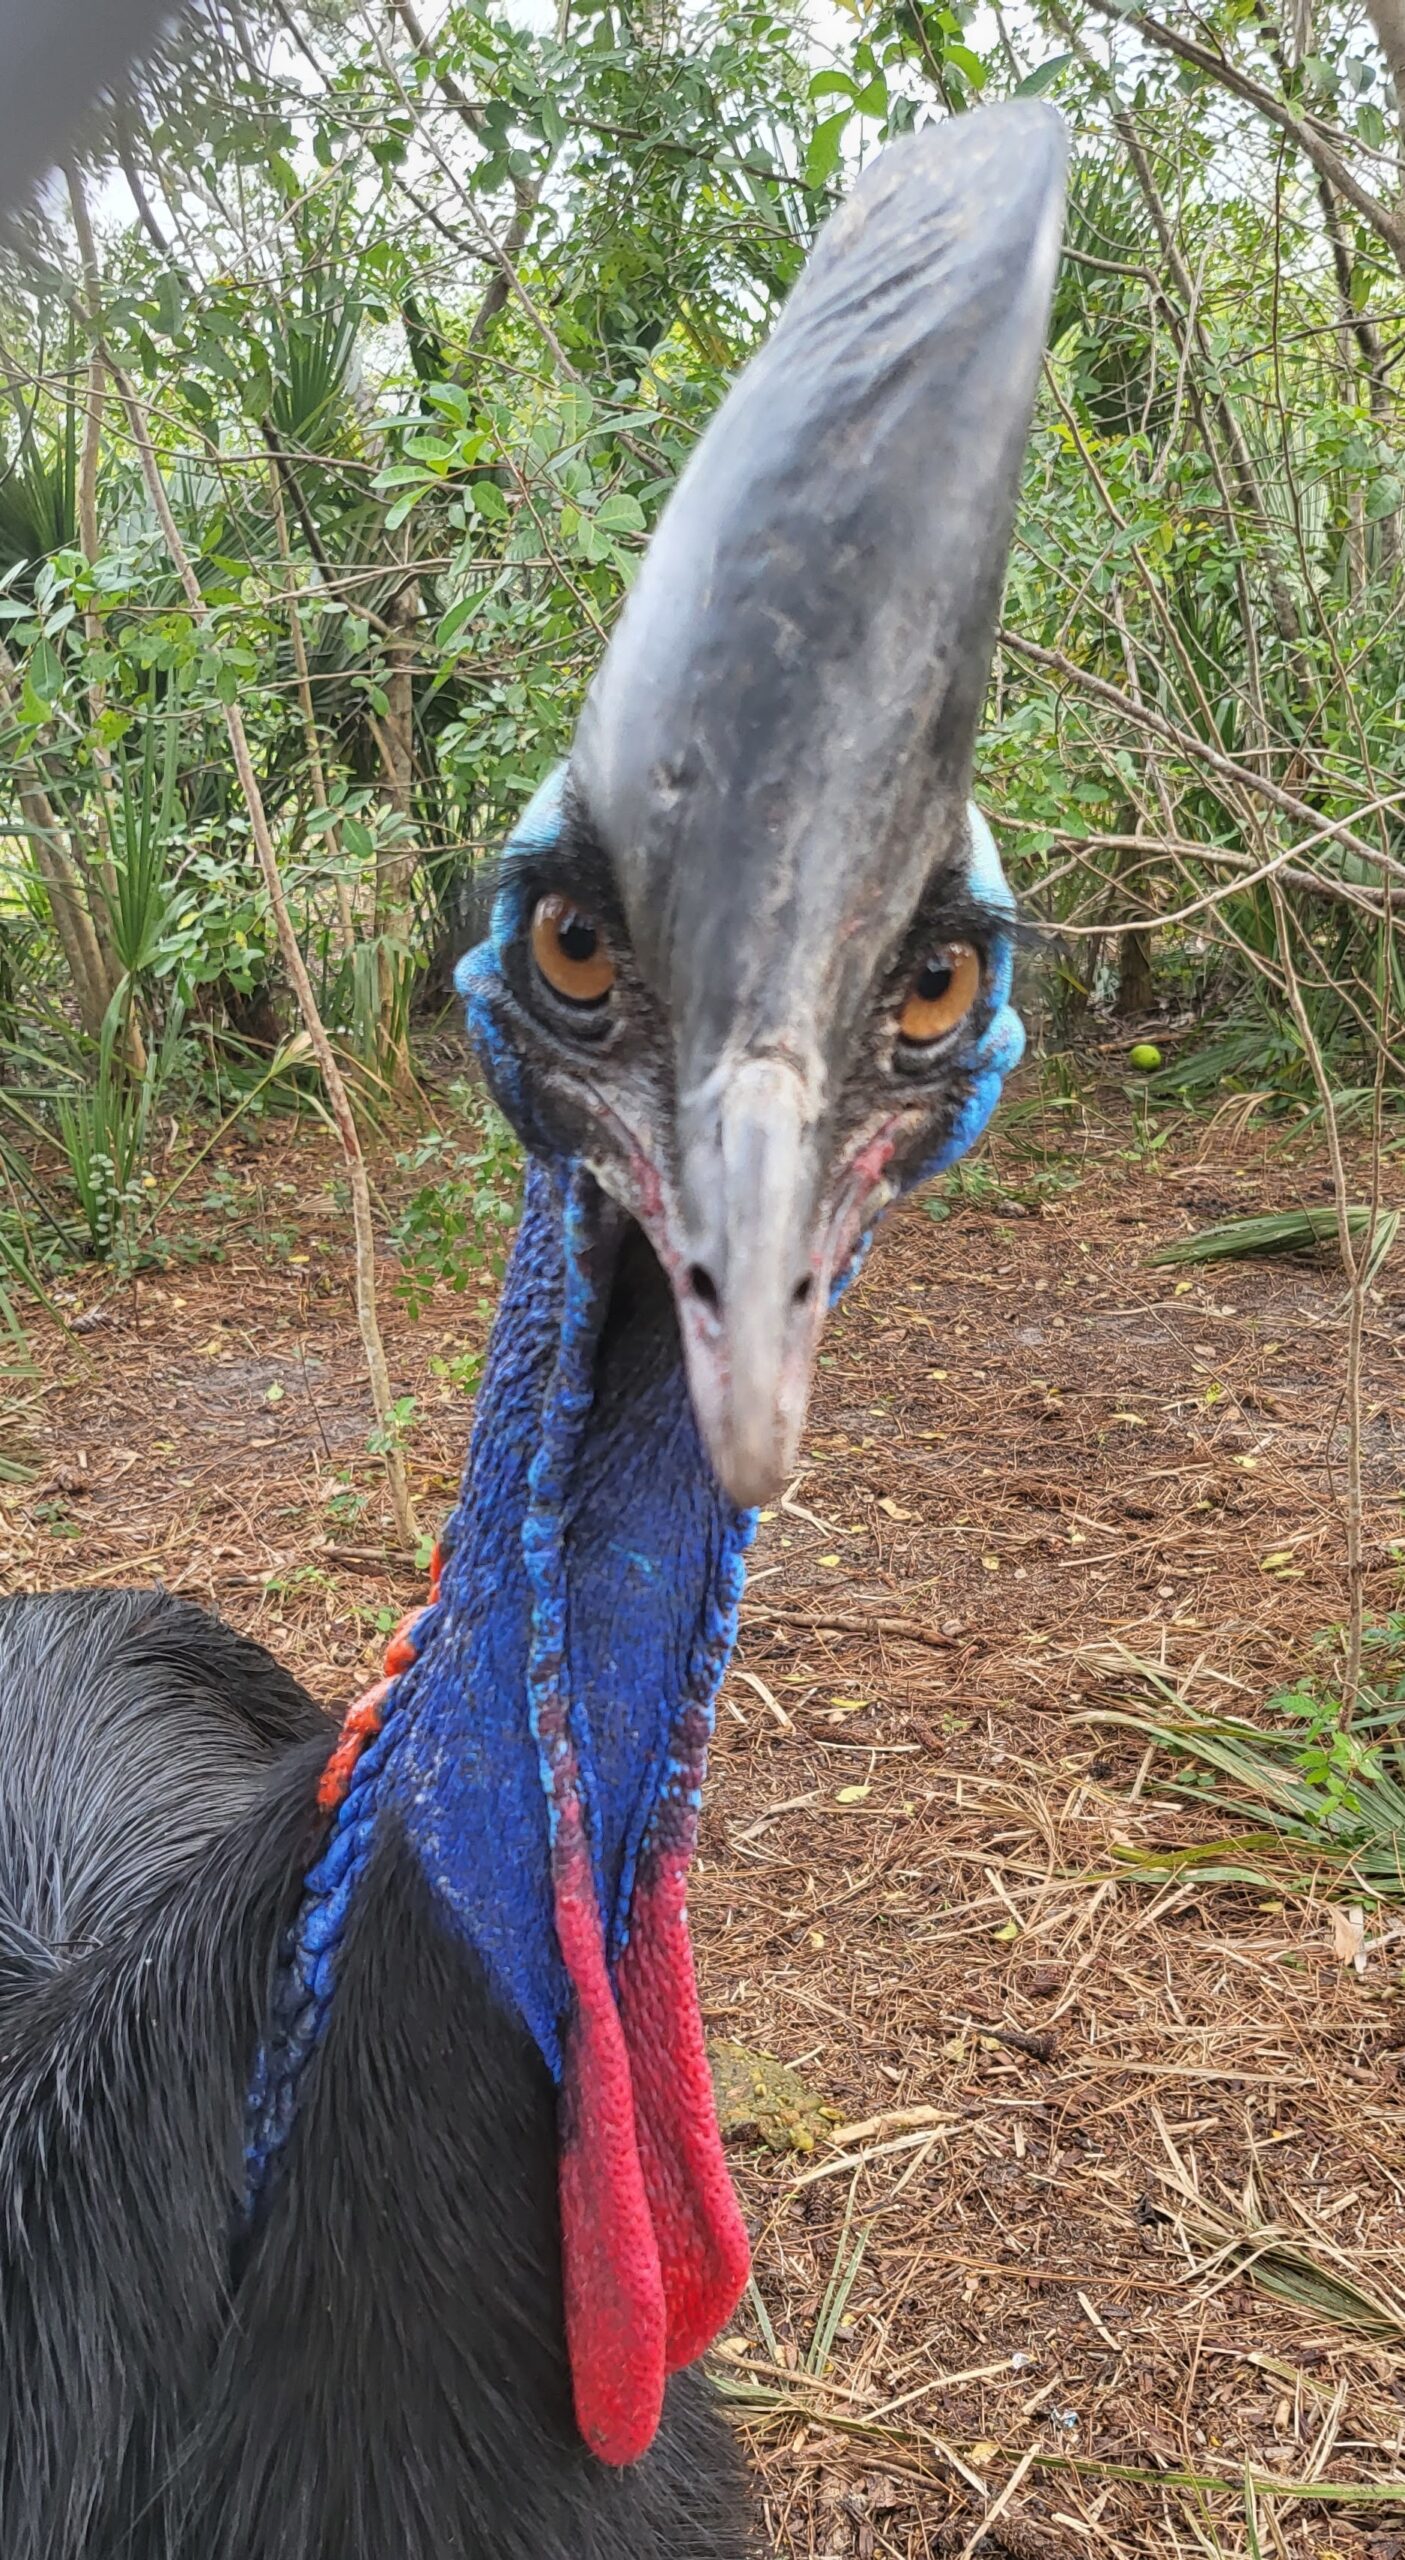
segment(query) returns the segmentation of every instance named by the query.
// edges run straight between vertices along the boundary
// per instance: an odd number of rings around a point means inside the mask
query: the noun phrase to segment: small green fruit
[[[1130,1048],[1129,1059],[1131,1066],[1141,1072],[1150,1073],[1160,1068],[1163,1062],[1161,1053],[1157,1047],[1149,1043],[1138,1043]]]

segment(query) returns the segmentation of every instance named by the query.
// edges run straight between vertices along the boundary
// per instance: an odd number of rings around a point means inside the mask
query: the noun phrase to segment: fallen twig
[[[782,1607],[761,1607],[744,1603],[740,1612],[742,1619],[761,1625],[773,1623],[851,1634],[878,1634],[943,1651],[956,1649],[957,1639],[906,1617],[846,1612],[810,1612]]]
[[[967,2031],[990,2039],[1010,2049],[1027,2055],[1042,2063],[1049,2063],[1056,2057],[1059,2038],[1054,2030],[1025,2030],[1001,2027],[967,2017],[959,2021]]]

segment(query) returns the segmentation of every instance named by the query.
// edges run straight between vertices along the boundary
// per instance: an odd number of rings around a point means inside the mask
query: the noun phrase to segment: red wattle
[[[640,2162],[630,2062],[608,1970],[589,1854],[578,1832],[557,1847],[556,1922],[559,1944],[576,1995],[565,2038],[560,2186],[565,2317],[577,2421],[584,2441],[600,2459],[619,2466],[639,2459],[652,2442],[662,2410],[668,2325],[658,2245]]]
[[[667,2317],[665,2360],[669,2372],[691,2363],[712,2342],[736,2306],[749,2274],[749,2243],[723,2152],[699,2006],[686,1911],[687,1859],[664,1851],[638,1876],[632,1908],[630,1937],[618,1969],[618,2014],[631,2073],[636,2142],[657,2245]]]

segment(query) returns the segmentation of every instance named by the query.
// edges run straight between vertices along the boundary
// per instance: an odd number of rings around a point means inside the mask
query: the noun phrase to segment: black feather
[[[653,2452],[622,2474],[592,2461],[573,2427],[559,2292],[554,2092],[534,2046],[490,1997],[476,1959],[441,1927],[417,1867],[388,1825],[352,1913],[330,2029],[313,2065],[280,2177],[251,2236],[241,2236],[244,2106],[280,1943],[318,1837],[314,1794],[327,1736],[315,1706],[265,1655],[182,1602],[115,1593],[0,1605],[0,1901],[18,1946],[0,1983],[0,2551],[11,2560],[738,2560],[745,2543],[728,2432],[694,2376],[675,2383]],[[13,1854],[21,1798],[45,1844]]]

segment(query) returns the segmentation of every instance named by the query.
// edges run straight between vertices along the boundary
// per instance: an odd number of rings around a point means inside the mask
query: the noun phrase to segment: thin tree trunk
[[[151,206],[136,160],[130,125],[125,111],[116,119],[115,138],[118,160],[142,226],[158,255],[168,261],[171,256],[171,245],[162,231]]]
[[[1198,315],[1196,294],[1153,170],[1131,114],[1061,6],[1052,12],[1078,60],[1107,92],[1113,125],[1125,150],[1152,221],[1177,301],[1162,289],[1161,299],[1177,341],[1188,337],[1198,358],[1202,381],[1213,383],[1215,369]],[[1275,534],[1250,453],[1234,409],[1223,393],[1209,391],[1208,400],[1223,437],[1233,478],[1242,502],[1251,510],[1265,538],[1267,583],[1276,629],[1297,663],[1302,641],[1301,620],[1291,584],[1280,560],[1274,556]],[[1198,408],[1201,395],[1199,383],[1192,386]]]
[[[1366,0],[1367,12],[1382,47],[1395,89],[1399,135],[1399,203],[1401,214],[1405,219],[1405,0]]]
[[[1386,244],[1405,275],[1405,192],[1396,204],[1385,204],[1360,182],[1331,137],[1315,119],[1299,116],[1283,100],[1227,57],[1152,16],[1144,7],[1127,4],[1127,0],[1088,0],[1100,15],[1136,29],[1148,40],[1256,109],[1267,121],[1286,134]],[[1399,0],[1370,0],[1371,12],[1389,59],[1402,12]]]
[[[27,764],[16,768],[16,793],[75,992],[83,1028],[94,1041],[99,1037],[112,995],[104,959],[83,894],[82,884],[65,834],[47,792]]]
[[[85,867],[78,859],[32,755],[10,751],[11,774],[38,871],[48,898],[85,1031],[97,1038],[119,981],[99,943],[86,893]],[[19,685],[18,671],[7,649],[0,643],[0,697],[13,716]]]
[[[1340,309],[1344,363],[1351,369],[1353,346],[1359,358],[1372,417],[1386,433],[1394,432],[1395,405],[1389,382],[1388,360],[1375,321],[1354,301],[1354,268],[1340,201],[1320,167],[1313,175],[1332,261]],[[1400,510],[1396,510],[1379,521],[1375,530],[1382,569],[1393,569],[1400,550]],[[1291,79],[1290,67],[1275,25],[1266,19],[1266,33],[1283,88],[1287,92]],[[1362,587],[1368,565],[1363,544],[1362,557]],[[1405,56],[1405,25],[1401,27],[1402,56]],[[1405,23],[1404,4],[1399,13]],[[1405,77],[1405,57],[1400,71]],[[1405,105],[1405,89],[1399,93]]]
[[[547,170],[535,179],[513,178],[514,210],[500,242],[487,235],[497,267],[485,290],[469,331],[468,348],[478,354],[487,346],[515,283],[517,262],[529,237]],[[483,110],[468,97],[454,78],[434,65],[434,77],[441,94],[476,140],[483,139]],[[429,40],[411,0],[387,0],[391,16],[399,21],[421,59],[431,61]],[[558,0],[559,25],[567,24],[566,0]]]
[[[383,753],[389,797],[399,824],[394,840],[378,849],[376,867],[376,928],[379,944],[379,991],[382,1034],[387,1043],[385,1063],[392,1083],[403,1089],[412,1082],[406,993],[414,920],[413,885],[417,856],[412,832],[414,779],[413,684],[421,603],[418,581],[411,577],[399,591],[387,611],[393,634],[386,651],[388,714],[383,724]]]
[[[1125,1019],[1143,1016],[1152,1008],[1155,1000],[1155,983],[1152,962],[1151,937],[1149,930],[1141,926],[1124,930],[1119,936],[1119,976],[1116,1009],[1118,1016]]]
[[[77,510],[81,546],[90,570],[100,557],[97,487],[105,393],[104,370],[99,345],[101,326],[101,276],[85,193],[77,165],[69,162],[64,169],[83,277],[84,306],[92,338],[84,403],[84,428],[77,482]],[[95,676],[88,684],[89,744],[96,787],[95,808],[102,896],[89,907],[112,987],[118,985],[123,971],[112,933],[118,909],[119,888],[114,851],[113,813],[115,798],[111,760],[103,733],[106,698],[103,683]],[[135,1011],[135,990],[129,989],[120,1045],[126,1065],[137,1078],[146,1073],[146,1047]],[[100,610],[91,600],[84,609],[84,634],[90,649],[100,648],[106,636]]]
[[[113,990],[84,896],[81,878],[65,833],[51,799],[29,757],[13,759],[11,769],[17,799],[38,872],[46,894],[85,1032],[95,1039],[99,1036]],[[6,653],[0,652],[7,684],[14,671]]]
[[[277,457],[270,457],[269,474],[272,506],[284,573],[285,592],[288,600],[290,636],[294,659],[305,744],[318,805],[328,806],[328,789],[316,721],[305,641],[298,610],[296,571],[290,544]],[[356,926],[344,870],[345,857],[338,828],[333,824],[328,827],[325,838],[336,866],[334,885],[344,959],[350,957],[356,945]]]

